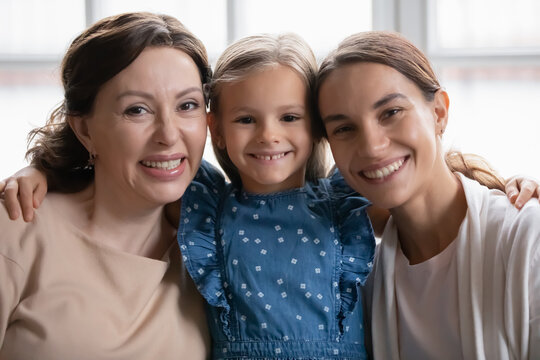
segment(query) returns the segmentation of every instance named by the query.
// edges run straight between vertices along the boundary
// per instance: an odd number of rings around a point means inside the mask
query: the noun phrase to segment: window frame
[[[373,2],[373,26],[374,30],[396,31],[401,33],[427,54],[431,61],[438,66],[476,67],[481,66],[537,66],[540,62],[540,47],[524,49],[511,48],[483,49],[469,49],[465,48],[448,50],[439,48],[436,43],[436,1],[430,0],[378,0]]]

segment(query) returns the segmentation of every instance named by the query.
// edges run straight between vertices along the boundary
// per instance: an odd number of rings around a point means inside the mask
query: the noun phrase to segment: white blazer
[[[462,226],[456,239],[456,251],[458,270],[458,307],[462,353],[466,359],[540,359],[540,207],[537,200],[529,201],[520,212],[513,207],[502,192],[489,189],[472,180],[458,174],[463,185],[468,206],[466,226]],[[395,296],[395,263],[398,240],[396,227],[391,217],[385,228],[372,275],[372,292],[367,288],[368,308],[372,308],[371,321],[373,354],[375,359],[399,359],[397,316]]]

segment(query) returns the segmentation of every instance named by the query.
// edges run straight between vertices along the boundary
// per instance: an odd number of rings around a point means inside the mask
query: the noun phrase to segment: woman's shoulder
[[[522,245],[528,247],[536,244],[540,244],[540,205],[537,199],[532,199],[525,204],[522,209],[517,209],[508,199],[505,193],[499,190],[489,189],[473,180],[467,179],[462,180],[466,194],[469,211],[469,217],[483,224],[486,234],[486,238],[492,239],[496,238],[509,245],[508,251]]]
[[[30,222],[26,222],[20,217],[14,221],[10,219],[3,200],[0,200],[0,227],[2,230],[0,234],[0,253],[4,254],[16,251],[22,251],[29,248],[41,246],[39,240],[54,233],[59,233],[60,227],[69,221],[62,216],[67,206],[69,209],[69,203],[68,199],[69,195],[63,194],[50,193],[46,195],[39,208],[35,209],[34,219]]]
[[[5,205],[4,200],[0,200],[0,227],[2,230],[0,233],[0,256],[6,259],[10,262],[17,264],[21,269],[25,269],[25,264],[30,263],[32,254],[35,254],[40,246],[39,241],[39,234],[47,230],[43,228],[43,219],[51,206],[47,195],[39,208],[35,210],[34,219],[30,222],[26,222],[20,217],[14,221],[10,219]]]

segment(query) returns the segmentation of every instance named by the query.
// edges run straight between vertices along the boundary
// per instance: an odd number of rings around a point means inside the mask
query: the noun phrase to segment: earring
[[[90,152],[89,153],[89,158],[87,162],[86,169],[93,169],[95,164],[96,156],[94,153]]]

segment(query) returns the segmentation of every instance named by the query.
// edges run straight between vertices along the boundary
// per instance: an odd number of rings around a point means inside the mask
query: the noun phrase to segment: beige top
[[[50,193],[37,211],[34,221],[28,225],[21,220],[9,221],[3,202],[0,205],[0,360],[62,359],[145,359],[206,359],[209,353],[209,344],[203,302],[183,265],[176,240],[160,261],[127,253],[108,247],[85,236],[62,216],[63,196]]]

